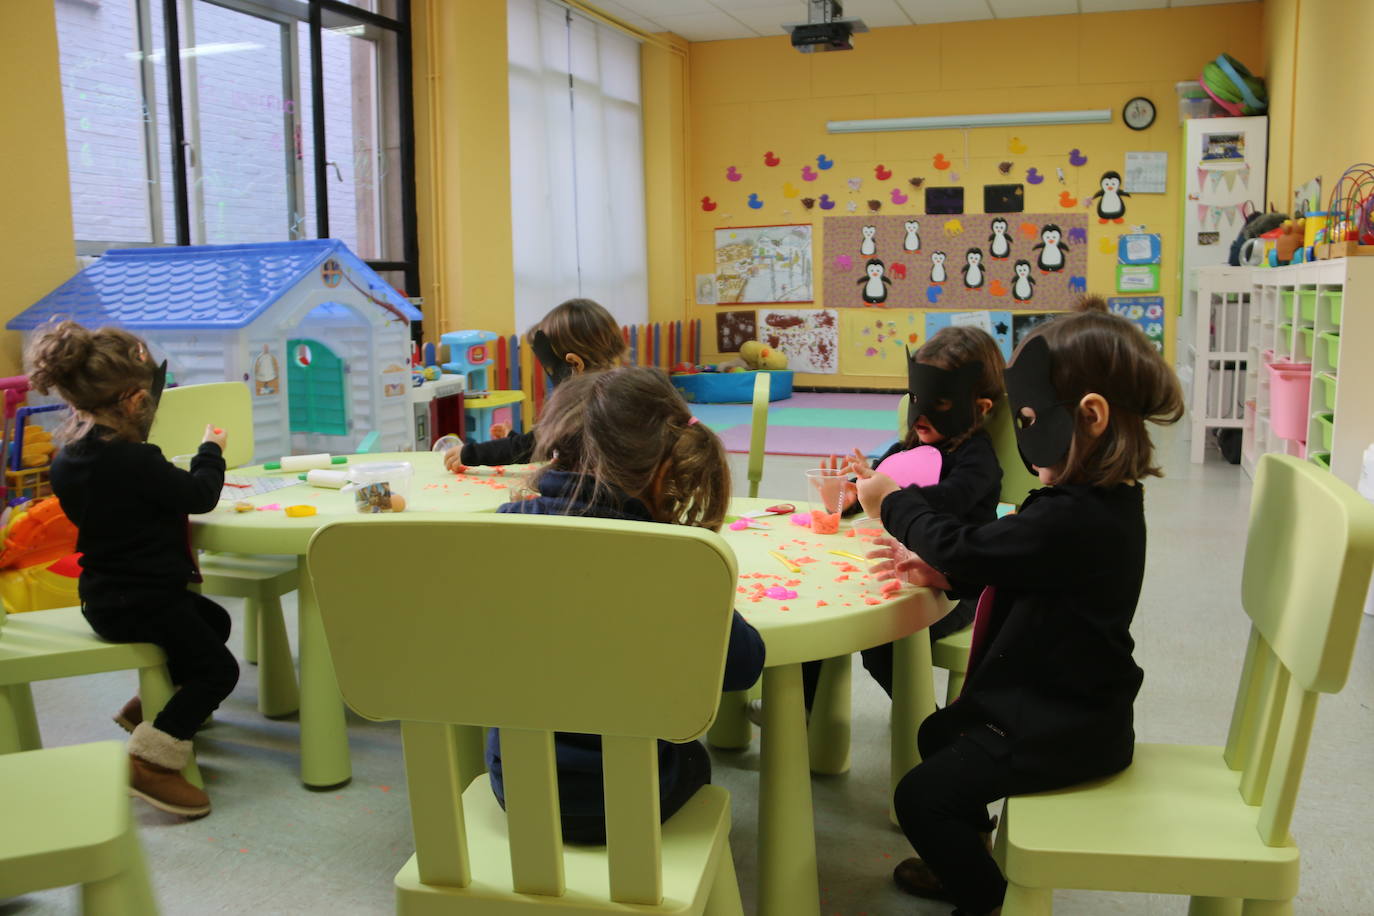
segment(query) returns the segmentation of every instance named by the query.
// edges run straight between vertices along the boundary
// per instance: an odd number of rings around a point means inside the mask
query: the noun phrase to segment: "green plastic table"
[[[927,589],[908,587],[884,598],[863,561],[830,553],[837,550],[862,556],[868,547],[847,534],[817,535],[792,523],[787,515],[759,519],[769,528],[721,531],[737,556],[740,581],[737,609],[762,635],[767,651],[763,690],[759,815],[759,913],[763,916],[812,916],[820,911],[810,772],[843,772],[848,766],[848,722],[817,722],[823,709],[843,707],[817,695],[808,739],[801,675],[801,662],[837,658],[830,682],[847,689],[851,652],[895,641],[891,760],[893,784],[920,760],[916,745],[916,726],[935,703],[929,675],[929,641],[925,629],[949,611],[947,599]],[[731,502],[732,516],[777,504],[778,499],[736,499]],[[729,747],[748,744],[748,731],[734,740],[712,731],[712,744]],[[795,592],[795,598],[760,597],[759,586]],[[772,552],[780,553],[801,570],[793,573]]]
[[[300,689],[301,779],[307,787],[323,788],[345,784],[351,777],[344,708],[326,642],[305,554],[311,537],[319,527],[342,518],[367,519],[356,511],[353,494],[313,487],[301,482],[245,500],[257,506],[313,505],[318,514],[304,517],[287,517],[282,509],[240,512],[224,501],[213,512],[191,517],[192,541],[197,548],[237,553],[297,555],[300,568],[298,602]],[[349,464],[362,464],[407,461],[414,467],[406,512],[489,512],[510,499],[510,487],[515,479],[493,474],[456,476],[444,469],[442,454],[427,452],[350,455]],[[234,469],[230,477],[297,477],[299,472],[269,472],[257,466]],[[385,574],[385,558],[360,558],[378,565],[379,574]]]

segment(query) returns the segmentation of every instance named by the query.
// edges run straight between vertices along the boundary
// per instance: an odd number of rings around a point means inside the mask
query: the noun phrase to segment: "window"
[[[75,230],[80,254],[98,254],[111,247],[171,244],[219,244],[324,237],[339,238],[377,269],[395,272],[400,288],[419,291],[413,210],[414,206],[408,0],[362,0],[352,5],[334,0],[56,0]],[[167,67],[168,46],[175,47],[178,67]]]
[[[601,301],[622,323],[644,323],[648,314],[639,44],[634,39],[548,0],[508,0],[512,216],[514,247],[516,326],[526,329],[558,302],[579,295]]]

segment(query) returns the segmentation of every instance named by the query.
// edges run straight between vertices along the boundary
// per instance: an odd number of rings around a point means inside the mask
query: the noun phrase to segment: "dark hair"
[[[529,484],[538,491],[541,478],[550,470],[580,474],[582,483],[572,499],[579,502],[601,502],[613,495],[614,488],[645,500],[657,520],[719,530],[732,492],[726,452],[717,435],[694,419],[688,406],[661,370],[647,367],[627,367],[569,377],[555,389],[540,419],[534,459],[549,463],[532,477]],[[657,475],[667,465],[657,499],[652,493]]]
[[[155,368],[144,340],[120,328],[107,327],[92,331],[68,319],[41,330],[30,343],[24,361],[31,367],[28,377],[33,388],[41,394],[55,392],[72,407],[72,415],[57,432],[56,439],[66,442],[81,438],[98,422],[111,428],[117,437],[138,441],[146,440],[155,409],[150,397],[134,416],[114,408],[137,391],[151,389]]]
[[[619,364],[627,349],[622,333],[613,316],[601,305],[591,299],[575,298],[564,302],[554,308],[530,329],[531,334],[537,330],[542,330],[557,355],[561,358],[574,353],[583,360],[586,370],[595,371],[610,369]]]
[[[992,336],[977,327],[952,325],[941,329],[915,352],[916,362],[951,371],[970,362],[981,361],[983,369],[974,388],[973,399],[989,399],[995,405],[1005,394],[1004,370],[1005,362],[1000,348]],[[980,429],[985,416],[975,409],[974,425],[950,441],[950,446],[958,446]],[[904,447],[911,448],[920,444],[914,425],[917,417],[908,413],[909,428],[903,442]]]
[[[1059,482],[1105,487],[1163,474],[1153,463],[1153,447],[1145,422],[1168,425],[1181,419],[1185,406],[1178,378],[1139,327],[1121,316],[1093,310],[1070,313],[1036,327],[1025,340],[1044,337],[1051,356],[1051,380],[1057,393],[1075,413],[1076,427],[1073,440],[1059,476]],[[1107,427],[1098,438],[1086,434],[1087,423],[1078,409],[1079,400],[1092,392],[1104,397],[1109,407]]]

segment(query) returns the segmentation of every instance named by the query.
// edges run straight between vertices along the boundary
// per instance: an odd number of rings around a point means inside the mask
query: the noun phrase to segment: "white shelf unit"
[[[1192,367],[1190,413],[1192,421],[1192,462],[1203,462],[1208,428],[1240,428],[1244,425],[1245,377],[1248,365],[1253,365],[1251,350],[1254,285],[1251,268],[1209,266],[1196,269],[1194,281],[1185,293],[1185,312],[1194,322],[1193,335],[1188,347]]]
[[[1255,289],[1250,319],[1248,370],[1246,374],[1246,411],[1241,464],[1252,476],[1260,455],[1268,453],[1304,455],[1315,461],[1322,452],[1323,417],[1330,415],[1332,438],[1328,464],[1333,474],[1354,488],[1357,484],[1364,449],[1374,442],[1374,258],[1356,257],[1251,271]],[[1312,363],[1312,379],[1308,409],[1308,428],[1306,444],[1275,437],[1269,423],[1269,374],[1266,367],[1272,352],[1272,358]],[[1335,378],[1335,407],[1328,408],[1322,374]],[[1332,361],[1324,334],[1339,334],[1339,351]],[[1315,297],[1315,307],[1309,319],[1302,316],[1303,295]],[[1338,297],[1341,313],[1340,323],[1333,320],[1332,297]],[[1292,295],[1293,319],[1284,314],[1285,296]],[[1304,349],[1305,330],[1312,335],[1313,345],[1310,357]]]

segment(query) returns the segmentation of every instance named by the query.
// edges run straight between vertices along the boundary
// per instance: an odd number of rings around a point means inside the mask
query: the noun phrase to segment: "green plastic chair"
[[[285,716],[299,709],[299,689],[280,601],[281,596],[298,588],[298,560],[294,557],[251,557],[232,554],[204,552],[199,559],[203,581],[198,588],[203,594],[244,599],[243,660],[258,666],[259,710],[265,716]],[[170,388],[163,393],[149,439],[169,456],[195,453],[201,442],[206,423],[213,423],[228,431],[228,447],[224,460],[231,469],[252,462],[254,449],[251,392],[247,385],[237,381]]]
[[[152,721],[171,696],[173,689],[162,650],[151,643],[111,643],[97,638],[78,608],[59,608],[6,616],[0,609],[0,687],[0,756],[42,748],[41,735],[32,699],[32,682],[131,669],[137,670],[145,720]],[[182,775],[197,787],[204,785],[193,755]],[[123,778],[126,787],[128,778],[126,757]]]
[[[1347,679],[1374,559],[1374,508],[1334,476],[1293,456],[1263,455],[1256,473],[1240,600],[1253,624],[1225,748],[1138,743],[1133,765],[1116,776],[1072,789],[1011,798],[1007,803],[997,846],[1009,884],[1003,915],[1050,914],[1054,887],[1190,895],[1190,916],[1238,913],[1248,916],[1291,914],[1299,882],[1299,849],[1289,832],[1319,694],[1340,692]]]
[[[750,447],[748,462],[749,498],[756,498],[763,473],[769,407],[771,391],[771,379],[768,372],[760,371],[755,376]]]
[[[656,739],[691,741],[710,726],[719,695],[737,575],[734,554],[716,533],[689,527],[565,517],[456,514],[419,520],[399,516],[328,524],[311,538],[309,564],[341,692],[349,705],[368,719],[401,719],[416,852],[395,877],[399,914],[606,912],[742,914],[729,843],[729,793],[707,785],[660,827]],[[552,731],[601,734],[605,758],[608,847],[562,847]],[[503,813],[481,768],[481,726],[500,727],[507,809]],[[483,574],[468,576],[456,601],[451,578],[433,574],[463,556],[482,558]],[[542,557],[539,577],[527,576],[531,555]],[[525,583],[519,595],[510,593],[513,580]],[[381,566],[362,559],[386,555]]]
[[[158,912],[128,796],[128,757],[122,744],[110,741],[0,756],[0,808],[5,814],[5,829],[0,832],[0,900],[50,888],[81,884],[81,911],[89,916],[151,916]]]

